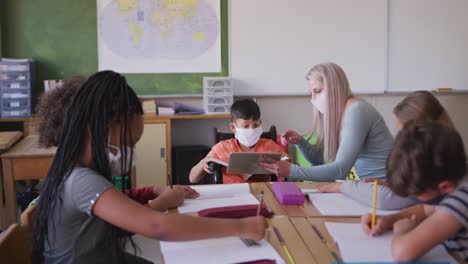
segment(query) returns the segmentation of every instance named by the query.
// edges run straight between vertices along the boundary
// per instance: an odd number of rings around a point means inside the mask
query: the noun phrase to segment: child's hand
[[[289,177],[290,175],[290,169],[291,165],[289,162],[283,161],[279,161],[265,155],[263,155],[257,164],[258,165],[263,168],[272,173],[275,174],[279,177]]]
[[[319,188],[319,191],[323,193],[339,193],[341,192],[341,188],[342,184],[341,182],[334,182],[336,183],[331,183],[323,186]]]
[[[364,231],[366,233],[369,235],[374,236],[380,235],[388,231],[392,228],[393,222],[393,221],[389,216],[377,217],[375,226],[371,230],[371,221],[372,215],[370,214],[366,214],[361,217],[361,224]]]
[[[239,235],[239,237],[243,238],[248,239],[260,240],[264,238],[266,229],[267,227],[267,223],[264,217],[262,216],[258,216],[254,217],[251,217],[240,219],[241,223],[241,231]]]
[[[169,209],[175,208],[183,204],[185,195],[185,191],[181,188],[176,188],[172,189],[168,188],[157,198],[149,203],[150,207],[152,202],[158,199],[160,199],[161,203],[164,204],[165,207]]]
[[[408,232],[417,226],[416,216],[414,215],[413,214],[411,218],[407,218],[401,219],[396,222],[393,224],[393,228],[395,235],[399,235],[404,234]]]
[[[285,140],[287,142],[292,144],[296,144],[300,142],[301,141],[303,137],[299,134],[296,132],[292,130],[287,130],[286,132],[282,134],[281,138]]]
[[[183,185],[175,185],[172,187],[177,188],[178,188],[183,190],[185,194],[185,198],[196,198],[200,196],[200,194],[194,189],[189,186]],[[170,188],[169,186],[168,188]]]
[[[203,159],[203,169],[207,174],[211,174],[214,172],[210,169],[208,158],[210,157],[207,157]]]

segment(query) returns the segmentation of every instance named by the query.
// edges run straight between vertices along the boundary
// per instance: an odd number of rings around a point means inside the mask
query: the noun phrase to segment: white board
[[[468,90],[468,32],[466,28],[468,24],[468,1],[464,0],[390,0],[389,7],[389,79],[388,91],[397,92],[409,92],[417,90],[430,90],[445,87],[461,90]]]
[[[230,19],[230,75],[235,79],[234,95],[307,95],[305,76],[309,69],[316,64],[329,61],[339,64],[347,74],[353,93],[384,93],[387,80],[387,0],[296,0],[292,1],[274,0],[237,0],[229,1]]]

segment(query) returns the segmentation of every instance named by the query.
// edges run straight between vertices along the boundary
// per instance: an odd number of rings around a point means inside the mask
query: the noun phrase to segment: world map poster
[[[98,54],[99,70],[112,70],[123,73],[180,73],[221,72],[221,39],[220,0],[97,0]]]

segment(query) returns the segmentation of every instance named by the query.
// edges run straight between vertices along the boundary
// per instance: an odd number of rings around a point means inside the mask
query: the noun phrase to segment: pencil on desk
[[[260,196],[259,204],[258,206],[256,215],[259,216],[260,214],[262,203],[263,201],[264,191],[261,191]]]
[[[371,228],[372,230],[375,226],[376,222],[376,212],[377,200],[378,184],[378,180],[375,180],[374,183],[373,201],[372,213],[371,220]]]
[[[334,257],[337,263],[343,263],[342,259],[341,259],[337,253],[331,250],[330,251],[331,255]]]
[[[279,232],[279,230],[275,227],[273,225],[273,229],[278,239],[279,240],[282,247],[288,259],[290,264],[295,264],[295,262],[286,245],[285,240],[284,242],[283,238]]]
[[[325,238],[321,233],[317,227],[313,224],[311,224],[312,228],[317,235],[323,243],[326,243],[326,239]]]

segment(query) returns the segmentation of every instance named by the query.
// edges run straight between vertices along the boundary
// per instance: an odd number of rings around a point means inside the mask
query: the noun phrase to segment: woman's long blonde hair
[[[312,134],[316,134],[318,138],[318,143],[323,149],[323,157],[325,162],[330,162],[335,160],[339,145],[341,124],[342,118],[348,99],[353,97],[346,74],[341,67],[334,63],[329,62],[318,64],[311,68],[306,76],[306,80],[314,80],[322,83],[327,96],[327,103],[326,108],[323,114],[314,108],[313,119],[313,125]]]

